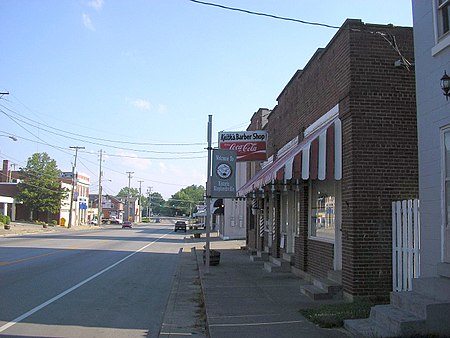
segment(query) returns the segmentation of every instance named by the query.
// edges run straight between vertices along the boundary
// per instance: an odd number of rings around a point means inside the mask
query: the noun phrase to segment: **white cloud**
[[[104,4],[104,0],[90,0],[92,1],[88,2],[88,6],[89,6],[97,10],[101,10]]]
[[[137,108],[145,110],[151,110],[152,106],[150,102],[150,101],[142,99],[136,99],[132,101],[131,100],[132,105]]]
[[[167,111],[167,106],[163,104],[158,104],[158,110],[157,108],[158,113],[163,114],[165,114]]]
[[[94,25],[93,25],[89,15],[84,13],[83,12],[82,17],[83,23],[86,28],[92,31],[95,31],[95,29]]]

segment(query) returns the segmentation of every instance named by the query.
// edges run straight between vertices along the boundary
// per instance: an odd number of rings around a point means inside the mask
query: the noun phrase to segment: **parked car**
[[[122,225],[122,228],[130,228],[131,230],[132,226],[132,222],[128,221],[124,221]]]
[[[185,232],[187,231],[187,226],[185,221],[176,221],[174,231],[176,232],[177,230],[181,230]]]

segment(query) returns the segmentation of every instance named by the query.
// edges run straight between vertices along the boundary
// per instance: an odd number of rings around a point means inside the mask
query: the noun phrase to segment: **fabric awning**
[[[330,179],[340,180],[342,177],[342,131],[340,119],[336,117],[332,120],[308,134],[300,143],[288,151],[282,156],[260,171],[238,190],[238,196],[243,196],[266,185],[275,180],[280,180],[301,179],[305,180],[312,179],[317,179],[321,180]]]

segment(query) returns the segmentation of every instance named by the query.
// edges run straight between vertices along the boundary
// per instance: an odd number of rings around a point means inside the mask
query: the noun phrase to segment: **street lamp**
[[[9,138],[14,141],[18,141],[17,137],[13,135],[0,135],[1,136]]]
[[[447,75],[446,71],[444,71],[444,74],[440,80],[441,88],[443,91],[444,92],[443,95],[447,97],[446,98],[447,101],[450,96],[450,76]]]

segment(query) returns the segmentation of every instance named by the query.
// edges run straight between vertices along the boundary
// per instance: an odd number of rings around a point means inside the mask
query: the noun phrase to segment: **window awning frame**
[[[261,170],[252,178],[241,187],[238,192],[238,196],[242,197],[253,191],[261,188],[274,181],[297,179],[307,180],[310,179],[317,179],[321,180],[330,179],[341,180],[342,176],[342,128],[340,119],[336,117],[324,124],[306,136],[302,141],[279,158]]]

